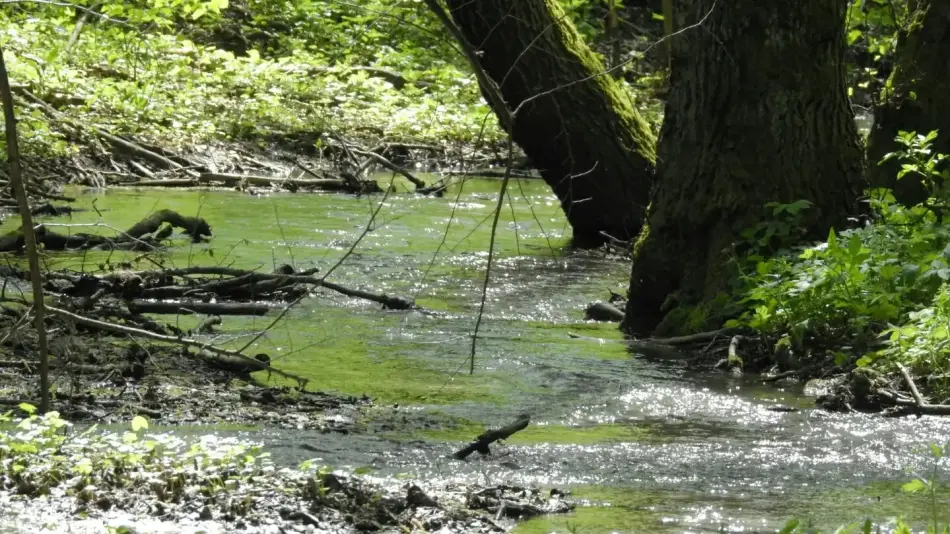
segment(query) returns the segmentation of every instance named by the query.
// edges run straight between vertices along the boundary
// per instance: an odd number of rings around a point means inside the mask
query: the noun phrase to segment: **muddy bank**
[[[628,339],[632,352],[660,360],[688,361],[694,368],[737,375],[748,374],[760,377],[761,382],[781,388],[791,386],[801,388],[806,395],[816,399],[816,405],[829,411],[845,413],[853,412],[878,413],[886,416],[927,415],[950,415],[950,404],[930,402],[927,397],[929,376],[916,376],[898,363],[890,372],[855,365],[859,357],[842,352],[853,347],[842,348],[832,343],[805,343],[798,347],[775,339],[749,328],[724,328],[717,330],[670,338]],[[595,301],[585,308],[585,318],[594,321],[619,323],[623,320],[624,298],[613,293],[608,301]]]
[[[569,512],[575,505],[561,492],[509,486],[461,486],[445,483],[369,479],[341,472],[308,460],[296,468],[277,467],[260,447],[234,439],[222,439],[210,434],[193,443],[168,435],[143,432],[141,423],[132,422],[132,431],[121,434],[72,430],[53,413],[43,417],[31,416],[17,425],[23,431],[3,436],[0,455],[0,532],[30,532],[50,529],[73,532],[101,532],[108,529],[124,532],[406,532],[410,531],[487,533],[508,531],[516,521],[540,515]],[[64,428],[66,435],[50,430]],[[44,514],[35,514],[39,505]]]

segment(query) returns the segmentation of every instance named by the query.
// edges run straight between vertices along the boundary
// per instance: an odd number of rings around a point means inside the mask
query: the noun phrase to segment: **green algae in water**
[[[52,228],[59,233],[74,231],[108,235],[131,226],[149,213],[163,208],[208,219],[214,234],[210,243],[195,243],[179,238],[174,246],[143,259],[141,252],[97,251],[46,254],[50,267],[89,272],[127,268],[122,262],[132,262],[132,269],[178,268],[196,265],[225,265],[240,268],[269,270],[286,262],[302,268],[320,266],[325,269],[345,253],[365,226],[371,210],[384,196],[373,195],[360,198],[334,194],[277,194],[260,198],[234,191],[74,190],[68,193],[79,197],[74,207],[87,210],[49,221],[88,226]],[[468,358],[456,347],[435,359],[430,346],[385,335],[401,328],[406,314],[379,313],[376,304],[350,300],[320,291],[315,299],[308,299],[251,348],[270,355],[275,366],[308,378],[310,388],[356,395],[368,394],[382,402],[448,404],[463,402],[499,403],[508,391],[522,389],[513,375],[481,371],[473,377],[453,373]],[[467,180],[459,204],[452,208],[459,186],[451,187],[444,199],[390,195],[375,227],[332,278],[344,284],[412,296],[431,309],[470,313],[481,281],[490,228],[484,218],[492,211],[500,182],[489,180]],[[538,181],[514,184],[513,209],[502,212],[501,223],[509,228],[499,232],[495,258],[549,258],[562,252],[566,243],[563,215],[546,186]],[[225,317],[220,334],[236,338],[223,346],[236,348],[274,321],[272,317]],[[154,316],[186,330],[200,322],[200,316]],[[436,251],[440,251],[421,294],[415,284]],[[458,319],[445,321],[446,334],[455,334],[459,327]],[[454,223],[442,242],[445,223],[451,214]],[[260,372],[255,377],[266,382],[283,382]],[[3,230],[14,229],[15,223],[8,220]],[[521,192],[531,200],[532,207],[523,200]],[[500,276],[508,268],[499,262]],[[539,231],[543,223],[548,236]]]
[[[719,516],[723,531],[777,531],[787,520],[796,519],[830,532],[850,522],[862,522],[867,519],[889,531],[888,527],[899,517],[906,517],[915,528],[924,529],[933,511],[929,496],[922,493],[909,494],[900,490],[901,483],[880,482],[864,487],[799,489],[786,491],[778,500],[774,494],[760,493],[755,490],[723,492],[718,498],[681,489],[649,491],[603,486],[577,486],[569,488],[578,507],[570,514],[542,516],[517,524],[514,534],[645,532],[681,532],[695,526],[690,516]],[[945,505],[950,493],[944,485],[938,492],[938,518],[942,525],[950,521],[950,508]],[[703,529],[708,530],[712,526],[707,524]]]

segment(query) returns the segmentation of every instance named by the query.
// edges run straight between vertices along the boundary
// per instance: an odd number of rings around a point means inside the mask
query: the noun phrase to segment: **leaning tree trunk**
[[[900,130],[925,134],[933,130],[940,130],[934,146],[936,152],[950,154],[950,0],[920,1],[908,25],[899,36],[896,64],[883,95],[881,104],[875,109],[875,123],[868,140],[869,179],[874,186],[892,188],[900,201],[913,205],[926,199],[926,193],[919,181],[912,180],[912,174],[899,181],[896,179],[901,164],[895,158],[880,166],[878,162],[888,153],[900,148],[894,140]]]
[[[803,198],[814,204],[802,214],[809,237],[824,237],[832,226],[846,224],[846,217],[857,213],[863,186],[863,156],[845,85],[843,27],[848,0],[677,0],[676,27],[701,24],[678,35],[673,39],[671,85],[658,146],[657,183],[644,230],[634,248],[634,258],[624,328],[631,333],[670,333],[704,326],[704,305],[732,287],[736,277],[734,245],[742,243],[741,231],[767,218],[766,202],[789,203]]]
[[[582,245],[603,243],[601,232],[620,239],[634,238],[642,225],[652,181],[655,142],[654,135],[618,82],[604,72],[603,65],[586,45],[555,0],[446,0],[453,18],[469,43],[479,51],[481,67],[499,87],[509,109],[517,112],[512,130],[514,140],[524,151],[556,194],[572,228],[575,242]]]

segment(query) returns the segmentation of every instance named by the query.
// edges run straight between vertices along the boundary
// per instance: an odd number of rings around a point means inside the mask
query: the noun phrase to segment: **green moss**
[[[662,513],[655,510],[655,506],[666,499],[666,495],[660,492],[638,492],[619,488],[587,486],[571,487],[571,498],[578,503],[578,507],[571,513],[563,515],[553,515],[543,516],[518,524],[512,534],[587,533],[592,534],[622,532],[653,532],[667,530],[662,521]]]
[[[450,381],[448,374],[430,369],[421,363],[398,356],[388,357],[370,354],[365,343],[349,339],[339,343],[326,343],[314,348],[313,353],[299,353],[280,359],[278,364],[283,370],[309,378],[308,390],[333,391],[353,395],[367,395],[382,403],[417,404],[452,404],[465,401],[499,403],[499,397],[491,391],[492,373],[482,373],[472,376],[461,373]],[[256,373],[255,379],[268,380],[266,372]]]
[[[636,510],[618,507],[580,507],[568,514],[541,516],[519,524],[512,530],[512,534],[556,534],[567,533],[594,534],[622,532],[654,532],[662,529],[663,525],[659,514],[645,510]]]

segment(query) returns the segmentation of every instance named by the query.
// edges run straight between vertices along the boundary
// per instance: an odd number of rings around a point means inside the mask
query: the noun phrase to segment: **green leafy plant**
[[[949,155],[933,153],[933,144],[938,135],[938,131],[934,130],[925,135],[918,134],[914,132],[901,131],[895,139],[902,149],[886,154],[882,160],[881,164],[893,159],[901,160],[901,169],[896,177],[900,180],[909,177],[917,178],[925,189],[930,200],[925,206],[933,210],[940,220],[950,201],[950,192],[947,188],[950,177],[950,170],[946,166]]]
[[[743,301],[746,311],[728,325],[752,327],[778,341],[778,345],[801,350],[806,344],[811,350],[815,364],[832,357],[835,365],[873,366],[892,372],[899,362],[930,378],[925,381],[928,388],[942,398],[950,398],[950,381],[941,378],[948,371],[947,326],[950,315],[947,285],[950,281],[950,225],[944,224],[938,207],[945,204],[945,156],[933,153],[932,145],[937,133],[923,135],[901,133],[902,149],[887,157],[904,160],[903,177],[920,176],[932,197],[926,202],[910,208],[897,203],[889,190],[871,190],[868,197],[874,215],[871,224],[839,232],[832,230],[824,243],[790,248],[781,245],[799,239],[796,220],[807,208],[806,204],[772,204],[773,219],[749,229],[745,234],[753,249],[743,264]]]

